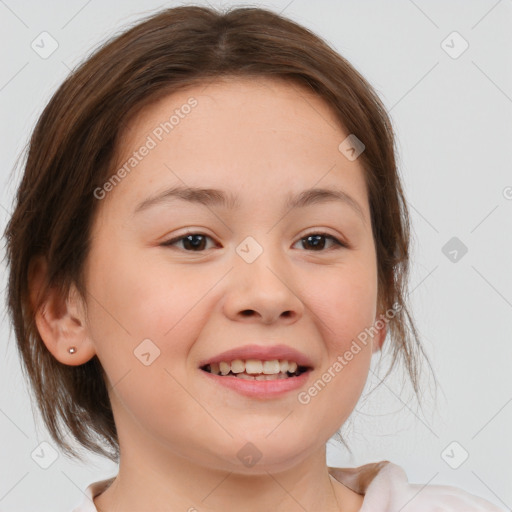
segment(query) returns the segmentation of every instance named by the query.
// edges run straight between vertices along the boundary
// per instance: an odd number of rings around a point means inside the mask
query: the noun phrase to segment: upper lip
[[[238,359],[242,360],[253,359],[265,361],[278,360],[286,360],[296,362],[298,366],[303,366],[312,368],[312,363],[308,356],[293,348],[285,345],[264,346],[252,344],[228,350],[205,360],[199,363],[199,367],[212,363],[229,362]]]

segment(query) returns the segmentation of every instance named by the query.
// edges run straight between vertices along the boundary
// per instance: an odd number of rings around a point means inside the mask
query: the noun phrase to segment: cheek
[[[312,317],[324,340],[325,357],[317,378],[309,392],[311,402],[320,415],[322,410],[327,411],[333,421],[337,426],[346,419],[358,401],[367,379],[372,355],[371,328],[375,323],[377,292],[377,282],[374,259],[369,257],[331,270],[319,280],[313,279],[304,283],[308,290],[308,307],[314,313]]]
[[[89,277],[91,297],[89,303],[89,330],[97,348],[98,357],[106,373],[110,385],[114,387],[112,394],[112,404],[117,411],[128,410],[143,423],[150,422],[155,429],[172,430],[169,418],[178,418],[192,401],[182,386],[186,383],[187,371],[183,364],[199,333],[201,325],[205,318],[201,300],[213,284],[191,271],[185,274],[169,270],[164,258],[150,260],[127,250],[110,250],[102,253],[98,250],[92,260]],[[116,245],[110,242],[109,249]],[[161,416],[154,413],[162,410]]]
[[[183,364],[198,337],[205,318],[204,305],[206,301],[202,300],[218,279],[218,276],[205,276],[203,271],[191,269],[186,272],[170,271],[169,265],[161,254],[158,258],[141,257],[141,252],[117,249],[122,246],[111,242],[106,246],[109,250],[97,251],[91,259],[88,280],[90,292],[89,303],[89,330],[96,346],[98,357],[112,384],[126,378],[137,391],[133,397],[136,402],[140,400],[144,408],[144,393],[151,394],[153,389],[168,389],[170,385],[174,391],[180,392],[169,373],[174,374],[181,383],[186,370]],[[156,248],[147,252],[159,252]],[[144,363],[151,362],[147,367]]]
[[[187,323],[188,317],[208,292],[213,282],[212,276],[206,277],[203,271],[197,267],[186,270],[176,267],[172,267],[158,248],[111,250],[117,245],[111,242],[108,246],[109,251],[97,251],[89,272],[89,279],[91,294],[97,300],[91,300],[91,306],[97,313],[102,326],[113,330],[112,334],[120,332],[124,338],[129,337],[133,343],[146,338],[152,339],[157,343],[167,343],[168,338],[173,336],[182,323]]]
[[[377,279],[373,260],[369,257],[366,261],[362,260],[354,264],[347,264],[342,267],[330,269],[328,274],[323,275],[321,280],[312,279],[308,283],[308,304],[318,320],[317,324],[322,333],[329,350],[343,351],[347,345],[350,346],[352,340],[374,324],[377,310]]]

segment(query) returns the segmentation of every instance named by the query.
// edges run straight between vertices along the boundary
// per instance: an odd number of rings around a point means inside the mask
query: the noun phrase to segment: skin
[[[105,370],[121,449],[119,473],[113,484],[93,501],[99,511],[171,510],[224,511],[358,511],[364,498],[330,477],[326,465],[326,443],[352,413],[367,379],[372,354],[381,348],[386,332],[385,326],[307,405],[299,403],[296,395],[310,386],[349,348],[353,339],[377,321],[377,262],[361,160],[349,161],[337,148],[346,136],[326,102],[300,86],[264,78],[247,80],[238,78],[189,87],[146,107],[130,125],[121,142],[120,165],[145,142],[148,135],[192,96],[199,104],[100,202],[93,228],[92,245],[86,268],[87,304],[82,303],[73,288],[65,301],[53,294],[35,319],[46,346],[62,364],[81,365],[96,354]],[[308,355],[315,366],[304,387],[274,399],[253,399],[209,381],[198,367],[199,362],[231,348],[252,343],[289,345]],[[223,189],[239,196],[240,208],[235,210],[175,200],[133,215],[137,203],[175,184]],[[285,196],[313,187],[340,188],[353,197],[362,208],[363,218],[342,202],[320,203],[285,212]],[[133,354],[136,347],[147,337],[159,348],[160,356],[147,367]],[[264,249],[254,262],[248,263],[234,250],[249,235]],[[180,240],[170,247],[161,243],[186,234],[186,228],[208,236],[198,252]],[[249,441],[263,454],[254,467],[243,466],[236,453]],[[303,237],[323,231],[350,244],[347,249],[325,238],[323,248],[317,249]],[[45,268],[42,264],[32,280],[35,289]],[[67,351],[72,344],[78,348],[75,355]]]

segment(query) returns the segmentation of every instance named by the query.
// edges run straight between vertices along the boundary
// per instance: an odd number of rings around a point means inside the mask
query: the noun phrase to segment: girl
[[[120,463],[117,477],[92,483],[77,511],[343,511],[499,511],[493,504],[454,487],[410,485],[402,468],[386,460],[354,468],[327,467],[325,445],[352,413],[366,382],[372,355],[381,349],[388,335],[395,361],[403,360],[418,393],[417,358],[423,353],[413,325],[408,330],[404,288],[408,269],[408,215],[395,163],[393,131],[382,103],[365,79],[344,59],[307,29],[265,9],[241,8],[225,13],[190,5],[161,11],[103,46],[63,83],[44,111],[34,131],[14,212],[6,231],[10,269],[8,299],[19,350],[48,429],[65,454],[79,455],[63,438],[66,428],[82,446]]]

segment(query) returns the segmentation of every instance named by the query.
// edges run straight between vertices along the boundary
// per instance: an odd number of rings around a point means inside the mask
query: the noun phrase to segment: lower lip
[[[203,374],[214,382],[236,391],[243,395],[251,397],[264,399],[277,397],[301,387],[305,384],[309,377],[311,370],[304,372],[298,376],[284,379],[279,379],[266,381],[250,380],[240,378],[232,376],[221,376],[210,373],[200,369]]]

